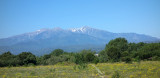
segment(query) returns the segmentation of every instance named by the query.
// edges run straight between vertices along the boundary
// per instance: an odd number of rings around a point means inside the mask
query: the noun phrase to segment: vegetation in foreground
[[[131,64],[123,63],[124,62],[118,63],[119,62],[113,63],[98,63],[97,65],[93,64],[88,64],[86,68],[85,69],[81,69],[78,65],[71,63],[66,63],[66,62],[55,64],[57,65],[36,66],[22,67],[1,67],[0,70],[0,78],[159,78],[160,76],[160,62],[158,61],[145,61],[138,63],[139,62],[135,62]]]
[[[57,49],[48,54],[41,56],[40,57],[36,56],[30,52],[23,52],[17,55],[14,55],[10,52],[6,52],[0,55],[0,67],[4,67],[0,69],[0,75],[4,78],[7,76],[10,78],[11,77],[33,77],[40,77],[44,78],[59,77],[65,77],[69,78],[74,77],[72,78],[79,77],[83,77],[81,78],[88,77],[86,78],[93,77],[109,77],[116,78],[123,77],[121,78],[128,77],[134,78],[141,77],[145,77],[158,78],[160,73],[160,43],[142,43],[144,42],[136,43],[128,43],[126,39],[122,38],[117,38],[113,40],[112,40],[107,44],[106,45],[105,49],[98,53],[98,56],[94,54],[96,54],[96,52],[89,50],[82,50],[81,52],[73,53],[64,52],[62,49]],[[32,67],[26,67],[28,66],[34,66]],[[140,61],[146,61],[144,62],[140,63],[142,62]],[[67,64],[62,64],[65,63]]]
[[[160,61],[160,43],[142,43],[144,42],[136,43],[128,43],[126,39],[124,38],[117,38],[113,40],[112,40],[107,44],[106,45],[105,49],[98,53],[98,56],[94,55],[97,53],[95,51],[87,50],[82,50],[81,52],[77,52],[71,53],[65,52],[61,49],[56,49],[49,54],[44,55],[39,57],[37,56],[36,56],[30,52],[23,52],[17,55],[14,55],[10,52],[6,52],[0,55],[0,67],[11,66],[19,66],[36,65],[53,65],[60,62],[71,62],[77,64],[82,64],[93,63],[97,64],[98,63],[115,62],[124,62],[129,63],[134,62],[138,62],[142,60],[156,61]]]

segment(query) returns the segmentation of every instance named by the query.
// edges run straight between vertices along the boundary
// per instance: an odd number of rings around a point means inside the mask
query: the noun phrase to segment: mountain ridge
[[[86,26],[80,28],[64,29],[58,27],[51,29],[42,29],[32,32],[26,33],[19,35],[14,36],[6,38],[0,39],[0,53],[4,52],[5,51],[10,51],[14,53],[12,54],[17,54],[24,51],[32,51],[33,54],[40,55],[49,53],[52,50],[58,48],[64,49],[65,51],[74,52],[81,51],[79,50],[86,49],[93,49],[99,51],[103,49],[104,49],[105,44],[109,42],[109,41],[118,37],[123,37],[127,39],[129,43],[130,42],[136,42],[134,43],[141,42],[152,42],[160,40],[160,39],[153,37],[141,34],[131,33],[114,33],[103,30],[93,28]],[[40,51],[42,50],[46,50],[46,51],[42,52]],[[48,49],[50,50],[47,51],[47,49]],[[78,47],[73,47],[76,46]]]

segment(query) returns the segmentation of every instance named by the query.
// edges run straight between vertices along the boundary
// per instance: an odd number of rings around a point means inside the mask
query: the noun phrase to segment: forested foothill
[[[17,55],[14,55],[10,52],[9,51],[4,53],[0,55],[0,67],[11,66],[21,66],[40,65],[53,65],[57,63],[67,62],[69,63],[73,63],[81,65],[84,64],[93,63],[97,64],[97,63],[116,62],[123,62],[127,63],[138,62],[142,60],[145,61],[149,60],[152,61],[160,61],[160,43],[142,43],[144,42],[136,43],[130,43],[124,38],[118,38],[111,40],[107,45],[106,43],[105,49],[97,53],[95,51],[89,50],[83,50],[80,52],[66,52],[61,49],[56,49],[49,54],[48,54],[41,56],[36,56],[30,52],[23,52]]]

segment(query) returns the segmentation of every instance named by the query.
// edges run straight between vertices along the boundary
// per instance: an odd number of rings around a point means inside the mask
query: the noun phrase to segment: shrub
[[[155,56],[151,58],[153,59],[151,60],[156,61],[160,61],[160,57],[156,56]]]
[[[118,71],[115,71],[113,75],[112,74],[112,78],[120,78],[120,75]]]
[[[122,60],[123,61],[126,63],[132,63],[132,61],[131,57],[123,57]]]

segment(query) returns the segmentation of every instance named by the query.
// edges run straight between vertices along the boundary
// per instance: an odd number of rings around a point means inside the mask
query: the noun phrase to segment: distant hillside
[[[141,42],[155,42],[160,40],[157,38],[141,34],[131,33],[114,33],[103,30],[101,30],[85,26],[86,27],[68,29],[66,30],[60,28],[48,29],[41,29],[34,32],[28,33],[23,34],[7,38],[0,39],[0,52],[2,53],[6,51],[10,51],[14,54],[17,54],[24,51],[29,51],[33,53],[33,54],[40,55],[50,53],[53,49],[60,48],[65,50],[66,51],[71,52],[75,52],[79,51],[83,49],[90,49],[98,51],[104,49],[106,43],[107,43],[112,39],[114,39],[118,37],[122,37],[126,38],[129,42],[136,42],[134,43]]]

